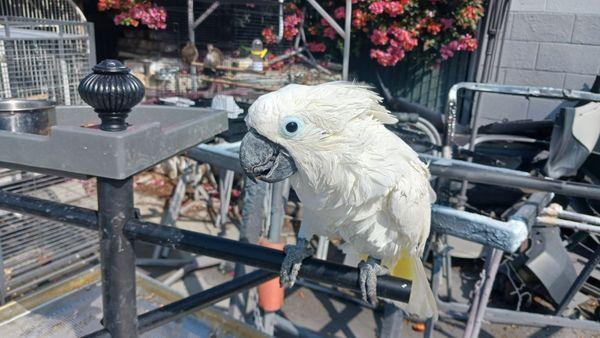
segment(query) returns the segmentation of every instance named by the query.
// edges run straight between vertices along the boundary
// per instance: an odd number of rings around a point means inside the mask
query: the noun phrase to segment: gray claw
[[[380,264],[380,261],[374,258],[369,256],[367,261],[361,261],[358,266],[359,270],[359,283],[361,291],[362,299],[373,306],[377,306],[378,302],[377,293],[377,277],[388,273],[388,270]]]
[[[293,287],[296,281],[298,273],[304,259],[310,257],[313,253],[312,249],[309,246],[308,240],[300,238],[295,245],[286,245],[284,249],[286,255],[281,267],[280,274],[280,285],[283,287]]]

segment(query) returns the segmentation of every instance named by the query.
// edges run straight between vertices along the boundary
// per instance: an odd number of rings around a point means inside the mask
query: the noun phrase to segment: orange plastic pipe
[[[280,287],[279,277],[273,279],[263,283],[258,286],[259,305],[265,312],[274,312],[280,310],[284,303],[284,288]],[[259,245],[283,251],[284,246],[284,242],[275,243],[271,242],[264,238],[259,239]]]

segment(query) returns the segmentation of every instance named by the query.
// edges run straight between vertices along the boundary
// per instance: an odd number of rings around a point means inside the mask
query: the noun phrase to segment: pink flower
[[[386,2],[385,5],[385,10],[390,16],[391,17],[395,17],[400,14],[404,13],[404,5],[397,1],[392,1],[390,2]]]
[[[385,45],[387,44],[389,39],[388,38],[387,33],[385,30],[375,29],[372,34],[370,38],[371,42],[375,45]]]
[[[459,50],[465,50],[471,52],[476,50],[478,45],[478,41],[469,34],[467,34],[459,38]]]
[[[329,26],[329,22],[324,18],[321,18],[320,22],[321,24],[322,25],[326,27]]]
[[[353,17],[352,23],[353,27],[359,29],[365,26],[367,21],[367,15],[362,10],[358,9],[354,9],[352,19]]]
[[[264,40],[267,45],[275,43],[277,40],[277,38],[273,32],[271,28],[265,27],[262,31],[262,35]]]
[[[284,18],[284,25],[291,26],[295,26],[301,22],[301,18],[300,16],[296,14],[291,14],[293,15],[289,15]]]
[[[452,28],[453,25],[455,20],[451,18],[440,18],[439,20],[443,26],[444,31],[445,30],[451,28]]]
[[[342,6],[337,8],[334,11],[334,17],[337,19],[341,19],[345,18],[345,11],[346,11],[345,7]]]
[[[307,44],[309,51],[314,52],[325,52],[326,50],[326,46],[324,43],[320,42],[319,43],[315,42],[308,42]]]
[[[284,27],[283,37],[287,40],[290,41],[294,39],[295,37],[299,32],[299,30],[295,27]]]
[[[453,51],[446,45],[442,45],[442,46],[440,49],[440,55],[443,60],[446,60],[454,55]]]
[[[323,36],[327,37],[333,40],[334,39],[335,39],[337,35],[336,30],[331,27],[326,27],[323,31]]]
[[[376,60],[380,65],[388,67],[396,65],[399,60],[404,59],[405,53],[402,49],[389,46],[386,51],[378,49],[370,49],[370,57]]]
[[[394,26],[389,29],[389,33],[393,35],[397,41],[396,43],[400,44],[405,51],[409,51],[413,49],[418,45],[418,41],[413,35],[410,31]]]
[[[383,12],[385,8],[385,3],[381,1],[377,1],[377,2],[372,3],[368,8],[371,12],[372,13],[376,15],[383,13]]]

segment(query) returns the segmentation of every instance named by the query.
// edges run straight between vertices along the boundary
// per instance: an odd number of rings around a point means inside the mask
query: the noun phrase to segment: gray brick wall
[[[503,52],[495,63],[497,67],[496,82],[507,84],[556,87],[583,90],[588,90],[594,81],[595,75],[600,74],[600,0],[512,0],[508,23],[504,43]],[[487,123],[507,119],[511,120],[524,119],[543,119],[554,114],[563,103],[556,100],[532,98],[528,100],[523,98],[485,94],[481,96],[480,109],[481,123]]]

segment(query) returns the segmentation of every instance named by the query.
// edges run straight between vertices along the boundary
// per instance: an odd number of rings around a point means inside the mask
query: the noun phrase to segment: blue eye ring
[[[304,122],[300,118],[293,116],[288,116],[290,117],[286,117],[282,120],[281,127],[281,132],[283,136],[289,138],[293,137],[299,133],[302,129],[304,125]]]

